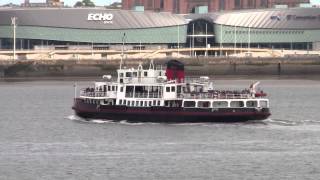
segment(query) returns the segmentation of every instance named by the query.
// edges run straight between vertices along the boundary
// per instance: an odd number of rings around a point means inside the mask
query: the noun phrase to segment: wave
[[[126,120],[117,121],[113,120],[103,119],[88,119],[82,118],[78,116],[74,115],[70,115],[64,118],[74,121],[76,121],[82,123],[86,123],[103,124],[114,124],[131,125],[135,125],[152,124],[157,124],[155,123],[147,123],[133,122],[129,122]]]
[[[268,119],[264,121],[265,123],[269,124],[285,126],[291,126],[308,125],[320,125],[320,120],[295,120],[279,119]]]
[[[265,123],[270,124],[276,125],[289,126],[295,126],[300,124],[299,122],[291,120],[279,119],[268,119],[264,121]]]
[[[84,123],[91,123],[102,124],[106,123],[111,122],[110,120],[106,120],[94,119],[88,119],[82,118],[78,116],[74,115],[70,115],[65,118],[70,120],[79,122]]]
[[[107,124],[117,124],[134,126],[141,125],[146,125],[163,124],[175,126],[206,126],[219,125],[223,125],[226,123],[166,123],[146,122],[133,122],[125,120],[118,121],[105,119],[86,119],[79,117],[75,115],[70,115],[65,118],[67,119],[83,123]],[[240,123],[232,123],[227,125],[270,125],[287,126],[291,126],[312,125],[320,125],[320,120],[295,120],[283,119],[269,118],[269,119],[262,121],[251,121]]]

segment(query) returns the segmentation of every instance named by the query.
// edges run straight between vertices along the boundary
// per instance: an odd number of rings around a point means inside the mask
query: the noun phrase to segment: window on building
[[[166,87],[166,92],[170,92],[170,87]]]
[[[241,9],[241,0],[234,0],[235,9]]]
[[[119,104],[122,105],[122,100],[119,100]]]
[[[147,77],[148,76],[148,72],[146,71],[144,71],[144,77]]]
[[[219,0],[219,10],[225,10],[225,0]]]
[[[260,3],[260,7],[263,8],[267,8],[268,6],[268,0],[261,0]]]
[[[175,86],[172,86],[171,88],[171,92],[175,92]]]
[[[120,92],[123,92],[123,87],[120,87]]]

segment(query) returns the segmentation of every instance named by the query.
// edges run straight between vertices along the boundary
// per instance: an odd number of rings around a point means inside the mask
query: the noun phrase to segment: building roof
[[[320,29],[320,8],[291,8],[287,9],[274,9],[252,10],[228,12],[219,15],[214,21],[216,24],[220,24],[232,26],[245,27],[257,28],[268,29]]]
[[[220,24],[228,26],[247,27],[262,29],[293,29],[297,30],[304,29],[320,29],[320,8],[288,8],[286,9],[260,9],[232,11],[221,12],[204,14],[189,14],[184,16],[188,21],[192,21],[200,19],[211,21],[216,24]]]
[[[0,9],[0,25],[11,25],[11,17],[15,16],[18,18],[17,23],[21,26],[55,27],[85,29],[128,29],[151,28],[184,25],[187,23],[183,16],[167,13],[141,12],[100,8],[20,8],[16,9]],[[102,16],[112,14],[111,20],[105,21]],[[89,16],[93,16],[101,20],[88,20]]]

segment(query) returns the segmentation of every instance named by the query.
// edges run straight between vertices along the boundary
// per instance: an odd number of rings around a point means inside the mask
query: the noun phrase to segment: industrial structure
[[[25,0],[24,3],[21,4],[22,7],[63,7],[64,5],[64,4],[63,0],[47,0],[44,2],[30,2],[30,0]]]
[[[122,8],[126,10],[135,10],[144,11],[144,10],[160,12],[164,11],[165,12],[170,12],[179,14],[198,13],[206,13],[210,12],[235,10],[248,9],[260,9],[280,7],[297,7],[304,3],[309,3],[309,0],[196,0],[198,1],[192,0],[122,0]]]
[[[81,49],[88,48],[106,50],[121,50],[123,44],[125,44],[127,49],[159,49],[183,47],[188,48],[230,47],[234,47],[282,49],[296,49],[315,50],[320,48],[320,8],[314,8],[264,9],[256,10],[245,10],[226,12],[199,14],[180,15],[168,13],[141,12],[122,10],[113,10],[102,8],[22,8],[18,9],[0,9],[0,49],[13,49],[15,43],[17,50],[30,49]],[[12,23],[13,16],[15,20],[14,26]]]

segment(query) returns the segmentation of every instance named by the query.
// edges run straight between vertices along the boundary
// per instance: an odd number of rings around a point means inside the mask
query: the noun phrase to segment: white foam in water
[[[274,119],[268,119],[263,122],[266,122],[272,124],[287,126],[293,126],[298,125],[298,122],[295,122],[290,120]]]
[[[99,124],[103,124],[108,122],[110,121],[102,120],[91,120],[90,122]]]
[[[66,117],[67,119],[72,120],[81,120],[78,116],[74,115],[70,115]]]

